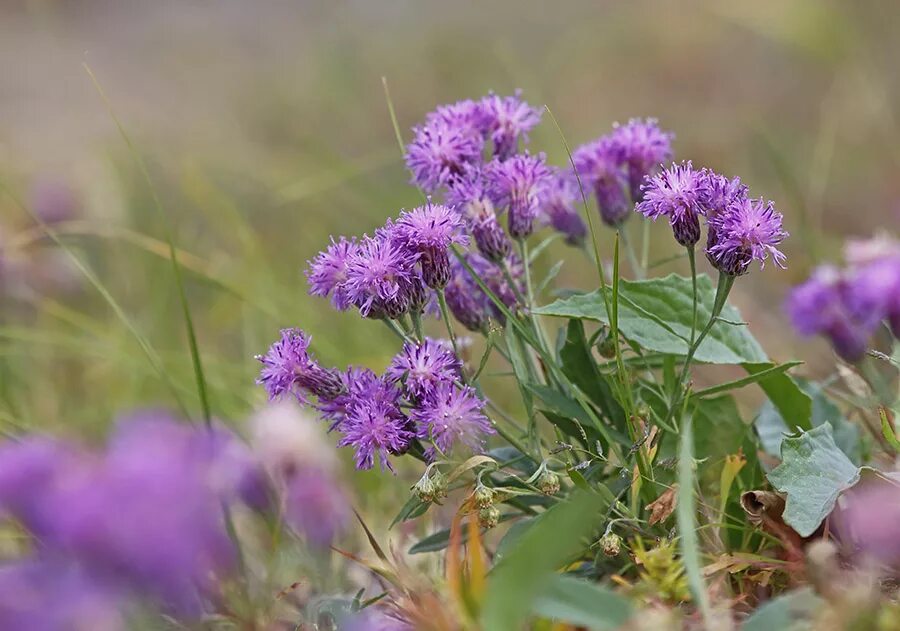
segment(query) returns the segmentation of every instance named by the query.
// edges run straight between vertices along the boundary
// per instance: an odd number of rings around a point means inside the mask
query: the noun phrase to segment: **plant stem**
[[[445,324],[452,347],[455,355],[459,358],[459,353],[456,338],[450,318],[449,312],[446,301],[445,292],[443,288],[437,292],[438,300],[441,316]]]
[[[395,320],[387,318],[383,318],[382,321],[389,329],[393,333],[399,337],[403,342],[412,342],[408,335],[402,329]]]
[[[690,342],[690,346],[693,346],[695,340],[697,324],[697,316],[698,300],[695,250],[694,245],[686,248],[690,265],[692,285],[692,324]]]
[[[642,234],[641,265],[645,272],[648,268],[649,260],[650,228],[650,221],[644,220],[642,224],[643,225]]]
[[[618,229],[622,242],[624,246],[629,263],[633,273],[637,279],[642,280],[645,278],[645,273],[644,269],[639,263],[629,238],[627,228],[625,224],[621,224]]]
[[[410,318],[412,322],[413,330],[417,341],[421,344],[424,340],[421,317],[420,312],[410,311]]]

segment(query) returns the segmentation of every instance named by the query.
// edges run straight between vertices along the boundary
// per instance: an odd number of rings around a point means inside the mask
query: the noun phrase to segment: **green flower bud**
[[[491,507],[494,501],[494,491],[486,486],[480,484],[474,489],[473,497],[475,506],[481,509],[485,509]]]
[[[439,469],[435,469],[431,477],[431,481],[434,488],[434,500],[438,501],[447,497],[448,493],[448,484],[446,476],[443,475]]]
[[[544,495],[551,496],[559,492],[560,488],[560,483],[558,475],[549,470],[545,470],[538,479],[536,485]]]
[[[492,529],[498,525],[500,517],[500,511],[494,506],[488,506],[478,511],[478,521],[480,526],[487,529]]]
[[[608,359],[614,358],[616,353],[616,347],[615,340],[610,333],[608,328],[604,327],[605,331],[599,335],[596,347],[601,356]]]
[[[432,479],[427,474],[422,476],[413,488],[413,492],[420,501],[427,503],[433,502],[437,495],[437,490]]]
[[[612,532],[609,532],[602,536],[599,542],[600,547],[603,553],[604,554],[609,557],[613,557],[618,556],[621,550],[622,538],[618,535]]]

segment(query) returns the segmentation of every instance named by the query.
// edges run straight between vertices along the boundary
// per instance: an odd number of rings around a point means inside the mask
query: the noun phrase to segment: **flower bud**
[[[426,472],[413,487],[413,492],[420,501],[426,503],[431,503],[436,497],[436,491],[434,482]]]
[[[599,542],[600,547],[603,554],[609,557],[613,557],[618,556],[621,550],[622,538],[614,532],[608,532],[602,536]]]
[[[492,529],[498,525],[500,517],[500,511],[494,506],[488,506],[478,511],[478,521],[480,526],[487,529]]]
[[[559,492],[560,488],[560,482],[557,474],[549,470],[545,470],[540,476],[537,481],[537,486],[544,495],[552,496]]]
[[[435,469],[431,477],[431,481],[434,489],[434,501],[438,501],[447,497],[448,493],[448,482],[446,477],[440,470]]]
[[[603,333],[602,333],[599,340],[596,345],[597,349],[601,356],[607,359],[615,358],[616,348],[614,339],[610,334],[608,329]]]
[[[475,506],[481,509],[484,509],[492,506],[494,501],[494,491],[486,486],[479,484],[476,488],[473,494],[473,499]]]

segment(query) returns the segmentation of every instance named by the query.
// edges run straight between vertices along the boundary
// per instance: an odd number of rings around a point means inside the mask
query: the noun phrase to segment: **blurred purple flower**
[[[425,126],[414,129],[414,139],[406,148],[406,163],[413,176],[412,183],[427,193],[433,193],[446,186],[459,177],[467,165],[476,163],[481,160],[484,139],[473,133],[469,125],[461,125],[456,121],[450,121],[437,117],[430,120]]]
[[[374,237],[364,237],[358,248],[348,259],[346,288],[350,299],[359,309],[362,316],[376,318],[385,317],[396,318],[408,311],[412,303],[424,298],[424,288],[420,288],[422,296],[418,295],[420,279],[415,269],[419,255],[393,241],[393,227],[389,225]]]
[[[285,492],[285,519],[293,529],[303,534],[311,545],[320,548],[326,548],[331,545],[335,537],[346,527],[350,514],[348,498],[333,476],[324,470],[313,467],[304,467],[293,473],[287,482]]]
[[[492,195],[498,205],[508,209],[508,226],[510,235],[515,238],[526,238],[532,233],[534,221],[538,214],[538,195],[542,188],[550,183],[551,174],[543,153],[532,156],[527,153],[517,154],[502,162],[495,160],[486,167],[485,173],[491,187]]]
[[[840,540],[848,549],[864,555],[883,566],[896,568],[900,562],[900,489],[892,482],[864,482],[846,492],[841,498],[839,508],[835,513],[835,529]]]
[[[528,134],[541,120],[542,110],[529,105],[521,99],[521,90],[516,90],[513,96],[502,97],[492,93],[482,99],[480,104],[483,126],[487,131],[494,145],[494,156],[501,160],[506,160],[513,156],[518,149],[519,139],[528,142]]]
[[[399,244],[420,255],[419,259],[422,269],[422,275],[425,285],[433,289],[441,289],[446,286],[450,276],[449,249],[451,245],[468,245],[468,237],[465,233],[463,220],[458,213],[443,205],[428,204],[402,213],[393,232],[393,237]]]
[[[851,241],[846,248],[846,257],[850,267],[848,274],[852,275],[853,291],[864,312],[871,314],[875,320],[886,319],[894,336],[900,339],[900,243],[884,236],[867,241]]]
[[[544,217],[547,224],[565,236],[566,242],[571,245],[579,245],[583,243],[587,233],[587,227],[577,208],[580,193],[577,181],[572,173],[563,169],[553,168],[551,172],[551,176],[539,192],[538,199],[539,208]]]
[[[314,260],[309,262],[306,274],[310,287],[309,291],[310,295],[325,297],[331,295],[331,301],[334,307],[339,310],[347,310],[352,304],[344,286],[347,276],[347,264],[350,257],[357,247],[354,239],[347,239],[341,236],[335,243],[334,238],[326,250],[319,253]]]
[[[431,394],[440,383],[451,383],[460,379],[461,362],[447,346],[428,337],[423,344],[405,343],[401,352],[394,357],[386,373],[386,377],[394,381],[401,381],[408,396],[413,400],[419,400]]]
[[[459,388],[451,383],[440,383],[428,397],[412,411],[412,417],[417,423],[419,437],[433,442],[434,446],[444,454],[448,454],[456,442],[460,442],[475,451],[483,450],[486,435],[495,433],[494,428],[482,411],[485,403],[470,386]],[[435,458],[435,449],[428,449],[425,454],[430,458]]]
[[[641,186],[646,176],[653,174],[662,162],[670,161],[672,157],[671,143],[675,135],[661,130],[656,119],[639,119],[635,118],[623,125],[616,125],[611,133],[610,138],[619,162],[625,165],[627,175],[627,179],[632,202],[637,203],[642,200]]]
[[[31,209],[43,221],[49,224],[57,223],[77,218],[81,210],[81,203],[76,193],[68,183],[63,180],[47,176],[43,176],[36,180],[32,185],[30,193]]]
[[[301,402],[306,402],[305,394],[309,392],[321,398],[331,398],[341,391],[342,385],[335,371],[321,367],[318,362],[309,355],[308,350],[311,337],[298,328],[288,328],[281,331],[281,338],[273,343],[265,355],[256,357],[263,365],[257,383],[265,387],[271,399],[276,399],[287,393],[293,394]]]
[[[601,218],[606,225],[614,227],[628,218],[630,209],[627,193],[628,182],[626,173],[623,167],[619,150],[609,137],[603,137],[597,140],[581,146],[573,154],[573,159],[576,169],[584,184],[592,189],[596,198]]]
[[[722,212],[708,219],[709,225],[715,230],[716,242],[713,246],[708,248],[707,253],[718,270],[733,277],[748,273],[751,260],[759,260],[761,269],[770,254],[776,266],[784,268],[785,255],[776,248],[789,234],[782,229],[782,215],[776,211],[772,202],[767,202],[761,198],[756,200],[746,199],[738,200],[730,205]]]
[[[704,190],[704,179],[701,173],[693,169],[691,162],[687,161],[680,164],[674,164],[646,181],[642,188],[643,200],[635,206],[637,211],[654,220],[664,215],[670,222],[677,242],[686,247],[692,247],[699,241],[700,235],[699,217],[704,211],[700,203]]]

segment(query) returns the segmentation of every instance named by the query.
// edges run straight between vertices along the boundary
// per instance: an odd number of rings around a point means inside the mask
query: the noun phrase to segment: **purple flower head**
[[[507,207],[509,213],[508,224],[510,235],[516,238],[524,238],[530,235],[533,230],[533,223],[538,214],[538,198],[540,190],[549,183],[551,172],[546,163],[544,154],[531,155],[526,153],[515,155],[503,162],[495,161],[487,166],[486,175],[491,185],[492,194],[499,205]]]
[[[66,181],[45,175],[33,182],[30,193],[31,205],[34,213],[46,223],[52,224],[77,218],[81,211],[81,203],[77,194]]]
[[[671,160],[672,156],[671,143],[675,135],[663,131],[659,128],[657,119],[631,119],[626,125],[616,125],[610,137],[615,147],[621,162],[625,164],[631,200],[635,203],[640,202],[642,198],[641,186],[646,176],[652,175],[660,163]]]
[[[480,104],[470,99],[466,99],[455,103],[438,106],[435,110],[426,115],[425,127],[437,127],[444,125],[461,131],[472,136],[480,141],[487,133],[486,125]]]
[[[314,260],[309,262],[306,274],[310,286],[309,291],[310,295],[325,297],[331,295],[331,301],[334,307],[339,310],[347,310],[352,304],[346,292],[344,285],[347,278],[347,264],[350,257],[357,247],[354,240],[341,237],[336,243],[333,238],[327,249],[319,253]]]
[[[704,213],[700,200],[704,193],[704,179],[700,172],[694,170],[690,161],[672,165],[667,169],[648,179],[646,184],[642,187],[643,199],[636,207],[637,211],[654,220],[664,215],[670,222],[677,242],[686,247],[692,247],[699,241],[700,235],[699,215]]]
[[[740,178],[736,177],[731,179],[705,168],[700,171],[700,194],[698,200],[701,209],[708,219],[712,220],[722,214],[733,205],[747,198],[748,188],[742,184]]]
[[[257,383],[265,387],[271,399],[276,399],[287,393],[293,394],[301,403],[306,401],[305,393],[310,392],[321,398],[331,398],[341,391],[341,384],[335,371],[323,368],[307,353],[311,337],[299,329],[288,328],[281,331],[281,338],[273,343],[265,355],[256,357],[263,365]]]
[[[457,179],[463,172],[467,165],[476,163],[481,160],[483,141],[481,137],[474,134],[468,126],[463,126],[435,117],[425,126],[414,129],[415,135],[414,140],[407,146],[406,163],[413,176],[412,183],[428,193],[433,193]]]
[[[853,294],[861,306],[861,310],[877,320],[886,319],[894,336],[900,339],[900,246],[897,242],[883,241],[881,243],[871,242],[867,244],[854,243],[847,246],[847,259],[852,264],[847,274],[852,276],[851,282]]]
[[[744,199],[731,204],[724,212],[709,219],[709,224],[716,232],[716,243],[706,251],[716,268],[722,272],[733,276],[737,276],[748,273],[751,260],[759,260],[761,269],[770,254],[776,266],[783,268],[785,256],[775,246],[781,243],[789,234],[782,229],[782,215],[776,211],[772,202],[767,202],[761,198],[756,200]]]
[[[809,280],[792,290],[786,302],[786,310],[795,329],[803,336],[821,334],[829,338],[837,354],[848,362],[856,362],[864,356],[868,340],[877,324],[878,317],[873,318],[871,310],[864,309],[855,296],[847,277],[833,266],[822,266],[815,271]]]
[[[411,296],[418,278],[415,268],[419,255],[397,243],[383,233],[374,237],[365,237],[348,260],[346,288],[350,299],[364,317],[398,317],[409,309]],[[383,229],[393,234],[394,229],[390,226]]]
[[[485,402],[477,396],[475,390],[467,386],[460,389],[449,383],[442,383],[436,387],[433,393],[421,404],[413,410],[412,415],[418,426],[420,438],[431,440],[438,451],[448,454],[456,442],[460,442],[475,451],[483,450],[486,435],[495,433],[494,428],[482,411]],[[427,453],[432,458],[436,455],[434,449],[429,449]]]
[[[453,316],[464,326],[471,331],[482,331],[486,328],[489,317],[487,309],[483,299],[484,295],[473,280],[466,269],[454,259],[451,263],[451,279],[445,290],[445,294],[448,307]]]
[[[284,500],[285,504],[285,520],[294,529],[303,534],[311,545],[320,548],[326,548],[330,546],[336,535],[346,528],[350,514],[348,499],[344,491],[331,474],[319,468],[313,467],[304,467],[295,472],[287,481]]]
[[[615,227],[628,218],[630,209],[627,194],[628,180],[616,147],[607,136],[581,146],[574,152],[573,157],[576,169],[586,186],[590,186],[596,198],[601,218],[606,225]]]
[[[6,631],[65,631],[69,630],[120,631],[126,628],[123,613],[125,602],[122,594],[112,586],[97,580],[84,571],[72,565],[55,560],[41,559],[26,559],[12,563],[0,565],[0,627]]]
[[[424,343],[417,345],[407,342],[400,353],[394,357],[385,377],[394,381],[403,381],[405,391],[411,400],[420,400],[433,392],[440,383],[451,383],[460,379],[461,363],[448,346],[427,337]]]
[[[484,126],[489,134],[494,146],[494,156],[501,160],[507,160],[517,151],[520,138],[527,142],[529,133],[541,120],[542,110],[529,105],[521,99],[521,90],[517,90],[512,96],[501,97],[492,93],[482,99],[481,104],[481,112]]]
[[[419,254],[423,280],[426,286],[435,289],[440,289],[447,285],[450,276],[449,249],[452,244],[464,246],[468,244],[468,237],[465,233],[463,220],[458,213],[445,206],[429,204],[402,213],[393,232],[393,237],[398,243]]]
[[[353,447],[356,451],[356,469],[371,469],[377,455],[382,469],[394,470],[388,458],[389,455],[402,455],[409,447],[410,442],[415,436],[411,421],[399,409],[396,405],[374,398],[370,399],[356,398],[349,408],[340,428],[343,436],[337,445]]]
[[[587,232],[587,228],[576,206],[580,196],[578,184],[575,178],[570,172],[559,169],[553,169],[550,178],[539,193],[539,207],[545,219],[546,223],[565,236],[567,244],[578,245],[584,242]]]
[[[496,262],[501,262],[510,254],[512,246],[509,237],[500,224],[495,214],[491,213],[472,223],[471,228],[476,245],[479,251],[490,260]]]

